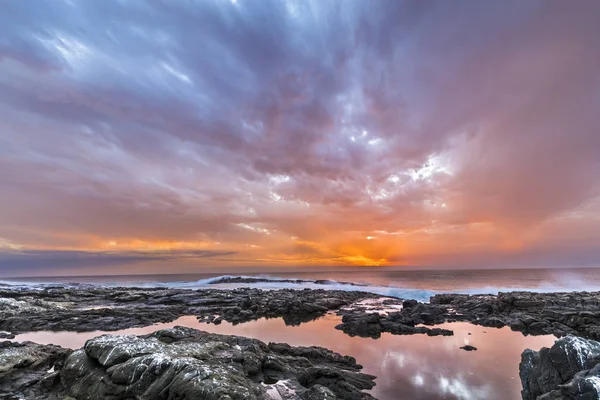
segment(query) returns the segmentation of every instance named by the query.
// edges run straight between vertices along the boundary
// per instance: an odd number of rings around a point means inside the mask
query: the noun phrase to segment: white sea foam
[[[266,276],[222,275],[194,281],[151,282],[145,281],[119,281],[117,277],[114,281],[91,284],[87,283],[41,282],[9,281],[1,279],[0,283],[3,287],[16,290],[23,289],[30,289],[39,290],[52,286],[74,287],[81,288],[98,286],[113,287],[170,288],[193,289],[233,289],[243,287],[254,288],[266,290],[287,289],[317,289],[351,291],[365,291],[385,296],[422,301],[428,301],[431,296],[441,293],[490,294],[494,295],[500,292],[523,291],[542,293],[551,292],[592,291],[598,290],[597,285],[586,284],[577,279],[562,280],[559,284],[542,283],[536,286],[489,286],[462,288],[457,288],[453,290],[434,290],[397,286],[372,285],[360,283],[339,282],[334,280],[314,280]],[[241,278],[242,282],[218,283],[228,278]],[[261,282],[250,282],[258,278]],[[250,281],[244,282],[244,278]]]

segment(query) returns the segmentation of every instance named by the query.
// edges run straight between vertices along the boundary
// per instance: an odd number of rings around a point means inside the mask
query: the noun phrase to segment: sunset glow
[[[193,272],[296,266],[401,266],[409,268],[599,266],[600,251],[600,1],[457,2],[413,1],[288,1],[252,0],[185,2],[36,1],[36,11],[24,1],[5,2],[0,19],[0,276],[28,275]]]

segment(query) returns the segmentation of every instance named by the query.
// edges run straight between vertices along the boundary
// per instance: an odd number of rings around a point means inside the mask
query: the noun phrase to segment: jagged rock
[[[350,282],[323,280],[292,279],[288,279],[261,277],[238,276],[224,276],[211,280],[208,284],[223,284],[242,283],[246,284],[261,283],[281,283],[304,284],[328,285],[333,284],[340,284],[352,286],[366,286],[365,284],[361,284]]]
[[[449,331],[431,330],[420,325],[434,325],[446,322],[463,321],[490,327],[510,326],[514,330],[533,335],[552,334],[560,337],[570,334],[600,340],[600,292],[558,293],[541,293],[515,292],[492,295],[440,294],[431,297],[430,303],[419,303],[413,300],[387,299],[376,307],[356,305],[359,301],[379,299],[383,297],[371,293],[330,290],[295,290],[287,289],[268,291],[246,288],[227,290],[206,289],[198,290],[151,288],[113,288],[78,285],[67,286],[55,285],[39,290],[20,288],[0,287],[0,330],[16,333],[43,330],[65,330],[74,331],[115,330],[148,325],[159,322],[168,322],[185,315],[196,315],[200,320],[211,323],[225,321],[236,324],[265,317],[272,318],[280,317],[290,326],[313,320],[332,310],[343,316],[352,315],[338,327],[347,334],[375,337],[386,331],[395,334],[450,334]],[[364,316],[371,313],[379,317]]]
[[[332,400],[336,399],[365,400],[374,398],[362,390],[373,388],[375,377],[359,372],[361,368],[354,358],[341,355],[320,347],[296,347],[278,343],[265,344],[259,340],[235,336],[212,334],[185,327],[175,327],[143,336],[123,335],[103,335],[87,341],[83,349],[74,351],[55,346],[40,345],[29,342],[22,343],[0,342],[0,399],[34,399],[41,398],[53,400],[70,398],[91,400],[100,399],[188,399],[259,400]]]
[[[522,394],[523,400],[591,400],[600,398],[600,343],[574,336],[566,336],[556,341],[552,348],[543,348],[538,352],[528,349],[522,353],[519,369],[523,389]]]
[[[496,296],[488,295],[439,294],[432,297],[429,304],[422,304],[405,311],[418,322],[419,315],[414,311],[418,310],[421,314],[428,312],[436,315],[435,323],[439,323],[441,319],[448,321],[468,321],[479,325],[499,328],[509,325],[513,330],[532,335],[543,335],[552,334],[559,337],[571,334],[593,339],[600,340],[600,292],[544,293],[518,292],[500,293]],[[438,318],[440,308],[445,312]],[[422,323],[429,324],[425,319]]]
[[[45,330],[55,331],[62,330],[74,331],[117,330],[172,321],[184,315],[196,315],[203,321],[215,323],[226,321],[236,324],[266,317],[282,317],[287,325],[294,325],[313,320],[330,311],[334,311],[364,299],[372,299],[381,297],[371,293],[328,290],[297,290],[287,289],[268,291],[246,288],[231,290],[205,289],[201,290],[146,288],[114,288],[79,285],[63,286],[57,285],[38,290],[0,287],[0,330],[16,333]]]
[[[5,341],[0,343],[0,399],[36,399],[40,398],[49,399],[63,399],[54,393],[61,390],[59,373],[67,357],[72,351],[58,346],[48,345],[41,345],[30,342],[18,343]]]
[[[271,399],[269,392],[273,389],[285,400],[300,399],[372,399],[362,390],[374,387],[374,377],[357,372],[360,368],[352,357],[346,357],[319,347],[294,347],[284,344],[266,344],[258,340],[234,336],[212,334],[189,328],[175,327],[143,336],[121,336],[105,335],[89,340],[83,349],[73,352],[67,359],[60,375],[63,383],[71,397],[91,400],[110,398],[115,400],[133,398],[165,399],[169,398],[242,399]],[[294,389],[289,391],[281,390],[281,386]]]
[[[404,300],[402,304],[404,309],[412,308],[413,307],[417,305],[419,303],[415,300]]]
[[[440,335],[449,336],[453,335],[452,331],[440,328],[414,327],[414,320],[408,320],[403,318],[401,313],[392,313],[388,315],[384,315],[376,313],[370,313],[366,314],[362,312],[351,311],[345,313],[342,318],[342,323],[334,327],[351,336],[379,338],[383,332],[387,332],[398,335],[425,334],[432,336],[436,336]]]
[[[339,399],[332,391],[321,385],[315,384],[308,390],[302,393],[300,396],[302,400],[334,400]]]

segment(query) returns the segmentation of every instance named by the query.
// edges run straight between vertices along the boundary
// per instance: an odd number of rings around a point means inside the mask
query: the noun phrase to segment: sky
[[[194,272],[281,267],[387,266],[456,268],[600,266],[600,1],[544,1],[230,0],[4,0],[0,6],[0,276],[33,275]]]

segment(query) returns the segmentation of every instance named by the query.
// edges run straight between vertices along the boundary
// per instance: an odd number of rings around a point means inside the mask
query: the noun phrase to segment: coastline
[[[559,338],[568,335],[597,339],[600,316],[600,292],[544,293],[514,292],[495,295],[473,295],[441,294],[432,296],[429,303],[393,298],[367,292],[314,289],[295,290],[291,289],[269,290],[243,288],[229,289],[184,289],[109,287],[82,285],[51,285],[43,288],[0,288],[0,331],[4,331],[6,338],[27,332],[56,331],[88,332],[101,331],[108,333],[128,328],[148,326],[173,321],[184,316],[195,316],[200,323],[219,324],[223,321],[234,325],[269,318],[280,318],[290,327],[313,321],[329,314],[338,317],[340,323],[334,328],[350,336],[377,338],[383,334],[402,335],[424,334],[428,336],[453,335],[452,330],[435,326],[450,322],[464,322],[492,328],[507,326],[526,335],[554,335]],[[314,387],[311,399],[326,398],[329,389],[335,395],[335,389],[348,377],[339,372],[329,372],[337,378],[328,379],[323,385],[321,377],[307,387],[300,383],[298,372],[282,380],[297,379],[289,399],[293,399]],[[6,341],[0,352],[32,349],[41,354],[48,351],[43,345],[29,344],[19,347]],[[62,393],[55,387],[64,387],[60,364],[55,370],[57,378],[47,393]],[[369,385],[363,382],[356,387],[360,399],[373,398],[363,389],[370,389]],[[276,398],[258,389],[257,398]],[[64,352],[66,361],[68,350],[53,349],[50,353]],[[0,374],[12,373],[5,367]],[[32,373],[30,378],[36,380],[39,374]],[[203,334],[189,333],[197,339]]]

